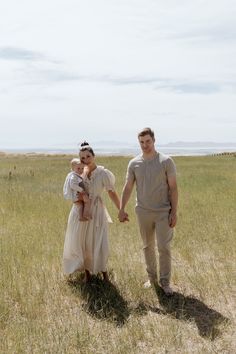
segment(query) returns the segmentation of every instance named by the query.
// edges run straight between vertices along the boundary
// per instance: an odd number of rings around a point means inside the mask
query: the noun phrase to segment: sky
[[[195,141],[236,142],[236,0],[85,0],[9,0],[0,2],[0,149],[19,148],[67,148],[76,147],[81,141],[86,140],[91,143],[103,141],[127,143],[137,142],[137,132],[148,125],[155,131],[157,143],[163,144],[178,141]]]

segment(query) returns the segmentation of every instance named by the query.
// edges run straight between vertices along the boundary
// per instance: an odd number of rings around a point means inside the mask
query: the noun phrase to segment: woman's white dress
[[[89,193],[91,200],[91,207],[92,219],[88,221],[79,221],[79,207],[81,207],[74,203],[69,215],[67,228],[65,238],[63,257],[63,270],[65,274],[71,274],[77,271],[89,270],[93,275],[107,270],[107,263],[109,250],[108,243],[108,222],[112,222],[101,197],[104,190],[110,190],[114,191],[115,178],[113,174],[102,166],[98,166],[91,174],[90,178],[86,177],[84,179],[85,188]]]

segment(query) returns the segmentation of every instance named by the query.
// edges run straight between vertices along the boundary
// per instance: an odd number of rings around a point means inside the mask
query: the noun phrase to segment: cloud
[[[178,81],[180,82],[163,83],[163,84],[158,87],[161,88],[165,88],[169,89],[178,93],[182,93],[195,94],[195,93],[202,94],[212,94],[221,91],[221,85],[220,83],[206,82],[197,82],[191,81],[193,82]]]
[[[29,50],[23,48],[13,47],[1,47],[0,50],[0,58],[5,60],[9,60],[32,61],[44,60],[46,59],[44,55],[38,52]]]
[[[83,76],[77,77],[77,79],[84,81],[93,81],[111,84],[114,85],[123,85],[121,86],[130,85],[151,85],[155,89],[165,89],[179,93],[190,93],[209,94],[216,93],[222,90],[226,87],[236,89],[236,82],[218,82],[186,80],[185,79],[175,80],[167,78],[143,76],[128,76],[124,77],[104,75],[105,76]],[[72,78],[76,81],[76,76]]]
[[[43,63],[45,64],[27,66],[24,70],[24,76],[27,78],[24,84],[31,85],[36,85],[44,83],[53,84],[61,84],[69,82],[80,83],[90,83],[105,84],[115,86],[148,86],[155,90],[168,90],[180,94],[214,94],[222,91],[229,90],[232,92],[236,92],[236,81],[233,79],[227,81],[220,80],[210,81],[206,79],[199,80],[181,78],[175,79],[166,77],[166,78],[156,76],[140,75],[133,76],[125,75],[124,76],[104,74],[105,75],[91,74],[80,75],[78,72],[70,72],[59,66],[52,65],[48,65],[48,63]]]
[[[217,25],[219,26],[213,26],[210,28],[206,26],[194,28],[191,28],[187,31],[166,31],[163,36],[163,38],[169,39],[184,40],[195,43],[198,42],[210,42],[211,44],[215,44],[220,45],[220,43],[231,42],[235,42],[236,34],[236,27],[231,25],[223,26]]]

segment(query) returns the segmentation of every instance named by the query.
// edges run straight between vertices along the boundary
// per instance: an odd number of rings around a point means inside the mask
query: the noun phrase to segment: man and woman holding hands
[[[172,295],[173,291],[170,285],[171,271],[171,253],[170,246],[173,235],[173,230],[177,221],[177,213],[178,195],[175,164],[170,157],[159,152],[155,148],[155,139],[154,132],[149,128],[145,128],[137,134],[142,153],[131,160],[128,164],[126,178],[121,197],[119,198],[114,187],[115,179],[113,173],[102,166],[96,166],[94,150],[85,141],[81,146],[79,154],[80,162],[85,165],[85,172],[83,176],[83,183],[90,199],[91,211],[91,217],[87,221],[79,220],[81,201],[74,202],[69,216],[65,240],[63,258],[63,269],[65,274],[69,275],[76,271],[85,271],[85,282],[90,280],[92,274],[102,272],[104,279],[108,280],[107,266],[108,252],[108,224],[110,218],[102,199],[102,194],[105,189],[119,211],[118,216],[120,222],[129,221],[129,216],[125,209],[135,185],[136,188],[136,204],[135,209],[142,241],[148,279],[143,286],[147,288],[158,282],[155,246],[157,244],[159,256],[159,283],[166,295]]]

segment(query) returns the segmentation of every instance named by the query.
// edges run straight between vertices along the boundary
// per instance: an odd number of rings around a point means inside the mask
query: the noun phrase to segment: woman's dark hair
[[[95,154],[92,148],[87,141],[83,141],[80,145],[80,152],[83,151],[89,151],[94,157],[95,155]]]

